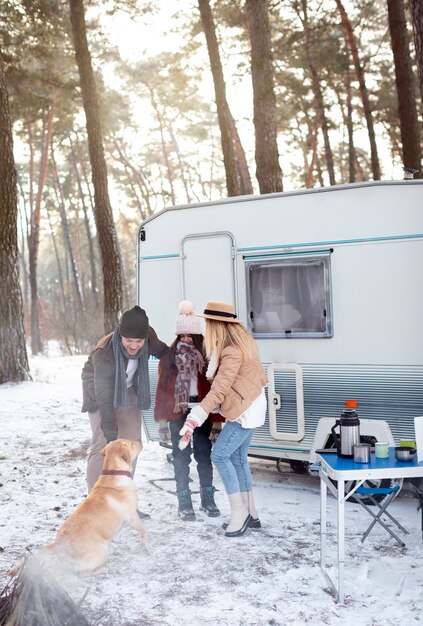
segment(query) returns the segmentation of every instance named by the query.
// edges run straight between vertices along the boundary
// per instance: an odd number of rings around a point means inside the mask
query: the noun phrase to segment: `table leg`
[[[338,546],[338,591],[337,600],[340,604],[344,602],[344,569],[345,547],[345,490],[345,481],[341,479],[337,483],[337,524]]]
[[[326,564],[326,557],[327,535],[327,486],[325,482],[321,476],[320,481],[320,564],[321,568],[325,568]]]

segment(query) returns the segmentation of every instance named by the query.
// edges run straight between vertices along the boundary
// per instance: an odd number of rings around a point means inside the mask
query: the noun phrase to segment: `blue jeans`
[[[227,421],[217,439],[212,449],[211,458],[219,473],[225,488],[227,494],[232,494],[238,492],[246,492],[252,490],[252,479],[247,456],[249,447],[253,432],[253,429],[244,429],[239,423]]]

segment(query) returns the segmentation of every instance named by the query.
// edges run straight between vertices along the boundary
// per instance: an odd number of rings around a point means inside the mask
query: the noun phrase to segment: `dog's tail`
[[[20,561],[22,562],[17,563],[8,570],[7,575],[12,577],[13,576],[17,575],[21,569],[25,561]]]
[[[52,543],[40,549],[40,550],[30,557],[31,563],[38,567],[44,568],[49,560],[56,554],[56,548],[54,543]],[[7,573],[8,576],[16,576],[22,569],[25,563],[27,563],[28,559],[24,559],[24,560],[17,563],[10,568]]]

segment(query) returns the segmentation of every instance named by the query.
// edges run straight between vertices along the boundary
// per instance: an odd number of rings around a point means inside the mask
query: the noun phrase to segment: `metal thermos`
[[[340,419],[336,421],[331,430],[337,449],[338,456],[349,458],[354,457],[354,450],[353,446],[360,443],[360,423],[356,409],[358,404],[356,400],[347,400],[345,403],[345,409],[342,411]],[[339,435],[335,430],[339,425]]]

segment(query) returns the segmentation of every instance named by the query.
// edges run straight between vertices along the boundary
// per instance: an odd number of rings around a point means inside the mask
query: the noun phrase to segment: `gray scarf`
[[[148,363],[148,358],[149,354],[148,347],[148,339],[146,339],[143,346],[136,356],[130,356],[123,346],[120,333],[117,327],[113,333],[112,344],[113,352],[116,364],[114,394],[114,407],[125,407],[129,406],[128,395],[128,391],[126,383],[126,370],[124,357],[131,359],[137,359],[139,362],[137,371],[138,377],[137,395],[138,399],[137,406],[142,410],[148,410],[151,405],[150,387]]]

